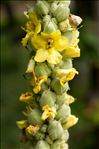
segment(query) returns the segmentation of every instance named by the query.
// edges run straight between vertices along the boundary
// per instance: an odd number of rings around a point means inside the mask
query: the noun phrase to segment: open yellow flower
[[[68,58],[73,58],[81,56],[80,55],[80,50],[78,45],[79,39],[78,40],[79,35],[79,31],[75,30],[73,32],[73,36],[71,41],[69,41],[68,45],[64,51],[63,52],[63,56],[67,57]]]
[[[35,61],[40,62],[44,62],[46,59],[48,62],[49,63],[55,64],[59,63],[62,58],[61,54],[59,53],[61,52],[65,49],[66,49],[68,42],[67,38],[63,36],[61,36],[61,32],[59,31],[55,31],[57,32],[52,32],[51,34],[47,34],[42,32],[41,35],[34,36],[31,41],[33,46],[37,49],[37,51],[35,57],[34,56]]]
[[[43,119],[41,120],[45,120],[49,118],[54,118],[56,114],[56,109],[53,107],[49,107],[49,105],[45,105],[45,107],[44,105],[42,110],[44,111],[41,118]]]
[[[45,82],[47,81],[47,76],[43,75],[45,76],[41,76],[37,77],[35,74],[34,67],[34,61],[31,59],[29,62],[26,72],[27,73],[31,73],[32,77],[31,84],[33,87],[33,92],[37,94],[39,91],[40,93],[41,87],[41,85]]]
[[[78,70],[77,72],[75,68],[71,68],[69,69],[58,69],[56,73],[56,76],[60,78],[60,82],[62,86],[66,83],[65,82],[72,80],[74,78],[75,74],[78,74]]]
[[[36,93],[40,92],[41,88],[41,85],[45,82],[47,81],[47,76],[44,76],[36,77],[34,70],[33,70],[32,74],[33,72],[31,83],[33,85],[33,89],[34,93],[38,94]]]
[[[19,129],[23,129],[27,127],[28,123],[27,120],[20,120],[22,121],[17,121],[16,123]]]
[[[31,92],[25,92],[27,93],[22,93],[19,99],[21,99],[19,100],[23,102],[30,103],[33,99],[33,93]]]
[[[26,129],[26,132],[32,135],[35,135],[38,131],[40,128],[38,125],[34,126],[33,125],[29,125]]]
[[[26,27],[22,27],[25,32],[27,32],[26,36],[23,38],[22,37],[22,41],[21,41],[23,45],[23,46],[27,46],[26,45],[28,41],[32,36],[33,35],[38,34],[39,33],[41,29],[41,25],[38,19],[37,18],[37,17],[34,11],[32,11],[25,13],[25,14],[28,19],[28,21],[25,26]]]

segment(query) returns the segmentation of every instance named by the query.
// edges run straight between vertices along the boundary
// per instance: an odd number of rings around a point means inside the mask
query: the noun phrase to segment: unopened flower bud
[[[54,22],[55,21],[50,20],[52,21],[47,22],[44,26],[44,28],[43,32],[50,34],[51,33],[56,31],[58,27],[57,26]]]
[[[65,132],[64,133],[61,139],[65,141],[66,143],[68,141],[69,137],[69,133],[67,129],[63,131]]]
[[[69,7],[69,6],[71,2],[71,0],[62,0],[65,5],[65,6]]]
[[[35,136],[36,139],[39,140],[44,139],[45,138],[45,134],[39,131],[38,131]]]
[[[51,149],[62,149],[60,148],[61,142],[61,141],[56,141],[51,145]]]
[[[46,63],[38,63],[35,68],[35,73],[37,77],[42,76],[49,76],[51,74],[51,70]]]
[[[55,94],[51,91],[49,90],[45,90],[47,91],[44,91],[40,99],[40,104],[42,107],[46,105],[49,105],[50,107],[54,107],[56,99],[56,98]]]
[[[49,15],[47,15],[43,17],[43,22],[44,24],[50,21],[51,20],[51,16]]]
[[[43,1],[39,0],[40,1],[37,1],[35,8],[35,9],[38,15],[39,14],[40,16],[47,15],[49,11],[49,5],[47,1]]]
[[[69,89],[69,87],[67,83],[63,85],[61,85],[60,79],[55,78],[55,79],[52,80],[51,84],[52,90],[53,90],[58,94],[62,94]]]
[[[64,132],[63,127],[62,129],[61,123],[55,120],[53,121],[49,124],[48,129],[49,136],[50,136],[52,140],[60,139],[62,136]]]
[[[64,5],[60,3],[54,13],[54,15],[58,22],[61,22],[65,20],[69,17],[70,9]]]
[[[72,59],[64,59],[56,66],[59,67],[61,69],[69,69],[73,67],[72,63]]]
[[[51,5],[51,9],[50,10],[53,16],[54,16],[54,14],[58,6],[57,3],[57,1],[53,2]]]
[[[47,125],[45,124],[41,127],[40,131],[45,133],[47,129]]]
[[[41,118],[42,112],[38,109],[34,108],[36,109],[31,110],[33,111],[28,115],[28,121],[30,124],[37,125],[42,125],[43,122]]]
[[[42,140],[38,141],[38,143],[36,145],[35,149],[50,149],[50,148],[49,144],[45,141],[43,140]]]
[[[47,135],[46,138],[47,143],[49,144],[53,144],[53,140],[48,136],[50,135]]]
[[[60,108],[59,106],[59,110],[57,112],[56,119],[60,120],[64,118],[65,118],[71,114],[71,111],[69,106],[65,104],[63,104]]]

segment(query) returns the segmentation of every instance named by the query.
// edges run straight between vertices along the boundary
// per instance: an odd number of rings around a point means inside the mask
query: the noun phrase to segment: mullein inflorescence
[[[70,13],[70,1],[62,0],[49,0],[41,1],[43,0],[38,0],[33,7],[30,8],[24,13],[27,19],[26,25],[22,28],[26,33],[25,37],[22,40],[22,45],[29,49],[29,55],[30,59],[25,73],[26,79],[28,80],[29,88],[26,92],[21,94],[20,101],[26,103],[26,109],[23,113],[26,117],[26,119],[17,122],[18,127],[22,130],[23,137],[23,141],[30,143],[31,149],[68,149],[68,145],[67,140],[68,142],[69,134],[68,129],[77,123],[78,119],[77,117],[71,114],[70,104],[75,101],[74,97],[68,94],[69,86],[69,81],[73,79],[78,72],[74,67],[73,69],[72,59],[80,56],[80,50],[78,45],[79,39],[79,34],[78,27],[82,21],[81,18]]]

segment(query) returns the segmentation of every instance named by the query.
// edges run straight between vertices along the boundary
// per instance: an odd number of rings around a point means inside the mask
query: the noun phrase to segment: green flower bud
[[[68,144],[67,143],[63,143],[62,145],[61,143],[61,149],[68,149]]]
[[[40,99],[40,104],[43,108],[44,105],[49,105],[50,107],[54,107],[55,106],[56,96],[52,91],[48,90],[47,90],[45,91],[44,91]]]
[[[56,102],[56,104],[60,106],[65,103],[66,99],[66,92],[60,95],[57,95]]]
[[[49,144],[45,141],[43,140],[42,140],[38,141],[38,143],[36,145],[35,149],[50,149],[50,148]]]
[[[56,78],[52,80],[51,85],[52,90],[56,91],[55,92],[55,93],[60,94],[62,94],[66,91],[68,91],[69,87],[67,83],[66,82],[64,86],[62,85],[61,84],[59,79],[57,78]]]
[[[69,137],[69,133],[67,129],[63,131],[65,132],[64,133],[61,139],[66,142],[68,141]]]
[[[60,140],[55,141],[51,146],[51,149],[68,149],[68,145],[64,142]]]
[[[35,135],[35,137],[37,140],[41,140],[45,138],[45,134],[41,132],[37,132]]]
[[[46,84],[47,82],[48,87],[50,85],[51,81],[50,77],[49,79],[48,77]]]
[[[47,143],[49,144],[53,144],[53,142],[51,138],[47,135],[46,138]]]
[[[37,2],[35,8],[36,11],[38,15],[43,16],[43,15],[47,15],[49,11],[49,3],[45,2],[47,1],[42,1],[40,0],[38,1]]]
[[[45,23],[43,32],[50,34],[51,33],[56,31],[58,27],[57,26],[53,20],[50,21],[46,23]]]
[[[58,23],[56,19],[57,18],[52,18],[52,22],[54,22],[57,26]]]
[[[42,112],[39,110],[35,108],[36,109],[31,110],[33,111],[28,115],[28,121],[30,124],[37,125],[42,125],[43,122],[41,118]]]
[[[58,6],[57,3],[57,1],[53,2],[51,5],[51,9],[50,10],[53,16],[54,16],[54,14]]]
[[[45,17],[44,15],[43,22],[45,24],[50,21],[51,21],[51,16],[50,15],[46,15]]]
[[[60,3],[63,3],[66,7],[70,7],[69,6],[71,2],[71,0],[59,0],[63,2]]]
[[[60,64],[57,65],[57,67],[59,67],[61,69],[69,69],[73,67],[72,63],[72,59],[63,59]]]
[[[60,141],[56,141],[51,145],[51,149],[61,149],[60,146],[61,142]]]
[[[58,22],[61,22],[65,20],[69,17],[70,11],[70,9],[63,4],[60,3],[54,13],[54,15]]]
[[[45,133],[47,129],[47,125],[45,124],[41,127],[40,131]]]
[[[71,110],[69,106],[65,104],[63,104],[59,109],[57,112],[56,119],[61,120],[65,118],[66,120],[66,117],[70,115],[71,114]]]
[[[46,63],[38,63],[35,68],[35,73],[37,77],[42,76],[49,76],[51,74],[51,70]]]
[[[48,89],[48,87],[47,83],[43,83],[41,86],[41,92],[42,92]]]
[[[48,127],[48,131],[49,135],[52,140],[60,139],[62,136],[64,132],[63,127],[62,129],[61,123],[55,120],[51,122]]]
[[[65,103],[66,104],[68,105],[74,102],[75,100],[75,98],[65,92],[65,93],[61,95],[57,95],[56,102],[57,105],[60,106]]]
[[[55,66],[54,64],[48,63],[48,66],[52,69],[50,70],[54,70]]]

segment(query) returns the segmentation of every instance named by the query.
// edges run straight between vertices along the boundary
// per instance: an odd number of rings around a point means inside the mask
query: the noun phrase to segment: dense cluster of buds
[[[74,67],[73,69],[72,59],[80,56],[80,50],[78,45],[79,39],[79,34],[78,27],[83,20],[79,17],[71,14],[69,6],[71,1],[61,0],[47,0],[41,1],[43,0],[38,0],[33,7],[29,9],[24,13],[27,18],[27,23],[22,29],[26,32],[26,36],[22,40],[22,45],[26,47],[29,51],[30,58],[25,74],[25,76],[29,83],[29,88],[26,92],[21,94],[20,101],[26,103],[26,110],[22,113],[26,116],[26,120],[17,121],[17,124],[20,129],[22,129],[23,135],[22,140],[30,143],[31,149],[68,149],[68,145],[67,140],[68,142],[69,134],[68,129],[77,123],[78,119],[77,117],[71,114],[70,104],[75,101],[74,97],[68,94],[69,86],[69,81],[73,79],[78,72]]]

